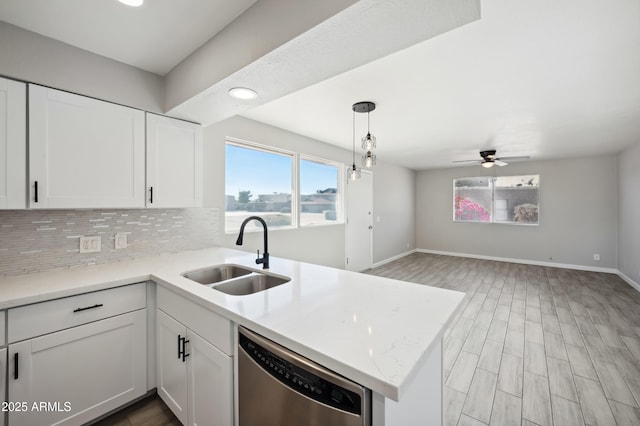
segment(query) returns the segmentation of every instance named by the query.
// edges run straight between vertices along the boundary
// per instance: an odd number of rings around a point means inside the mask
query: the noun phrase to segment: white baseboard
[[[414,249],[403,253],[399,254],[387,259],[374,263],[371,268],[373,269],[399,259],[414,253],[418,250]]]
[[[619,274],[618,270],[614,268],[592,267],[592,266],[568,264],[523,259],[508,258],[471,254],[424,249],[416,249],[417,252],[444,255],[458,257],[478,259],[514,263],[550,267],[596,272]]]
[[[640,284],[636,282],[622,272],[620,271],[617,272],[617,273],[620,278],[622,279],[639,292],[640,292]]]

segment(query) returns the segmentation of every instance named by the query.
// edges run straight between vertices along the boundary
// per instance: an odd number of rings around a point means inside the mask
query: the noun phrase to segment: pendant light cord
[[[353,158],[353,164],[355,168],[355,110],[353,110],[353,119],[352,132],[353,132],[352,136],[353,146],[352,150]]]

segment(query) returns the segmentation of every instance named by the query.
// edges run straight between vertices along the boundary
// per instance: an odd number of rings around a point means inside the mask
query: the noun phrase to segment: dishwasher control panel
[[[362,408],[360,395],[326,380],[278,356],[240,333],[239,338],[239,345],[245,352],[252,359],[273,377],[301,394],[338,409],[360,415]]]

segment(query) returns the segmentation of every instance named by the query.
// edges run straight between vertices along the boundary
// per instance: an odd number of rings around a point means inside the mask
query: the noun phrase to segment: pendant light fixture
[[[371,134],[370,129],[370,112],[376,109],[375,103],[368,101],[362,101],[364,102],[359,102],[353,105],[354,112],[363,113],[367,113],[367,133],[361,140],[361,146],[367,152],[362,157],[362,165],[367,168],[369,168],[376,164],[376,156],[373,152],[373,150],[376,146],[376,137]]]
[[[353,107],[353,122],[352,129],[353,133],[352,136],[353,146],[352,153],[353,157],[352,160],[353,160],[352,164],[347,171],[347,176],[349,180],[355,181],[361,177],[361,169],[356,166],[355,161],[355,110],[356,112],[355,105]]]

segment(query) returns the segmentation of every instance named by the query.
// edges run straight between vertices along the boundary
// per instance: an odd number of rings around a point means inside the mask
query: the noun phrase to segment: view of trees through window
[[[261,216],[267,223],[269,227],[289,227],[336,223],[342,220],[341,205],[340,173],[339,166],[328,161],[308,158],[302,158],[295,164],[298,156],[294,154],[228,142],[226,146],[225,187],[225,228],[227,232],[239,230],[242,221],[247,217],[253,215]],[[294,191],[296,181],[299,182],[299,191]],[[248,225],[249,229],[259,225],[253,222]]]
[[[538,224],[539,206],[538,196],[539,186],[539,175],[524,175],[520,176],[482,177],[474,177],[454,179],[454,200],[453,213],[454,221],[489,222],[499,223]]]

